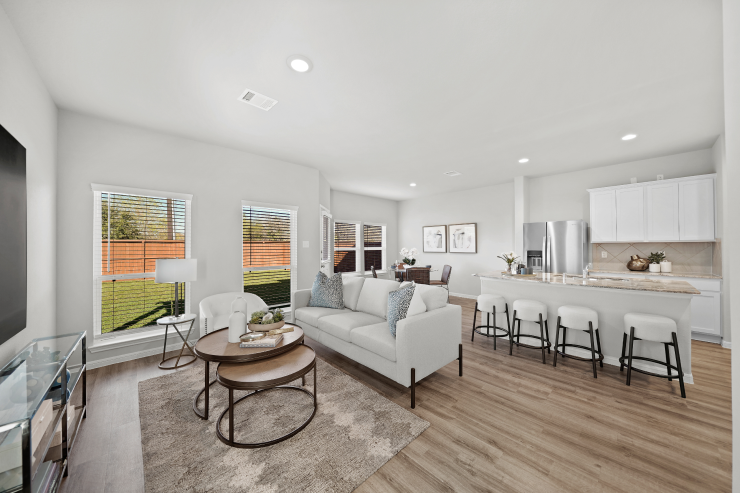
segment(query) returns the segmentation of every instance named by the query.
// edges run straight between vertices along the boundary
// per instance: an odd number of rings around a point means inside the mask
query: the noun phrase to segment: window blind
[[[242,205],[243,251],[243,282],[244,292],[252,293],[262,298],[269,307],[285,307],[290,305],[294,282],[292,273],[295,266],[295,236],[297,221],[297,210],[283,209],[250,205]]]
[[[383,247],[383,226],[373,225],[369,225],[365,224],[363,228],[364,248],[375,247]]]
[[[321,262],[328,262],[330,259],[330,216],[322,212],[322,231]]]
[[[364,270],[369,271],[373,266],[377,270],[385,268],[385,226],[368,224],[363,224],[363,252]]]
[[[358,228],[355,223],[339,222],[334,222],[334,272],[353,272],[357,271],[357,245],[358,247],[357,234]]]
[[[95,191],[94,250],[94,311],[95,335],[154,326],[157,319],[174,313],[174,284],[155,284],[154,277],[156,260],[162,258],[189,258],[189,242],[190,200],[100,191]],[[186,291],[186,283],[180,285],[180,312],[186,312],[189,302]]]

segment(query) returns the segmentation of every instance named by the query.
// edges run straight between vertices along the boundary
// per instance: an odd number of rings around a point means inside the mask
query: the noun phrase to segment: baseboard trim
[[[723,339],[721,343],[721,346],[724,348],[731,349],[731,341],[726,341]]]
[[[161,347],[155,348],[128,353],[106,358],[97,359],[93,361],[88,361],[86,365],[88,369],[94,369],[115,364],[160,354],[162,353],[162,349]],[[167,352],[179,350],[182,346],[182,340],[180,340],[167,346]],[[194,346],[196,341],[189,340],[189,343]],[[188,353],[187,349],[183,352],[183,356],[190,353]]]
[[[460,293],[450,292],[450,296],[452,296],[470,299],[477,299],[477,295],[472,295]]]
[[[691,336],[692,340],[697,340],[699,341],[713,343],[718,345],[722,343],[722,337],[718,336],[691,331]]]

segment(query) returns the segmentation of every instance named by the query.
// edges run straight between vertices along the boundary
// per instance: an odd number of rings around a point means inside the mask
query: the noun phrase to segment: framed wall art
[[[443,253],[447,252],[447,229],[445,225],[441,225],[439,226],[427,226],[423,227],[423,253]]]
[[[463,224],[454,224],[448,226],[449,232],[449,253],[477,253],[477,223],[465,223]]]

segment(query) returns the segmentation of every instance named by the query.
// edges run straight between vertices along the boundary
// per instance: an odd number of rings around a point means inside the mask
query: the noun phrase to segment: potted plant
[[[496,257],[504,260],[507,264],[507,272],[512,273],[510,274],[515,274],[515,272],[512,272],[512,265],[520,258],[513,252],[506,252]]]
[[[666,257],[663,251],[657,252],[651,252],[648,258],[650,262],[649,271],[652,273],[661,273],[661,267],[660,263],[664,261]]]
[[[403,259],[402,262],[407,266],[411,266],[415,265],[416,261],[415,257],[419,251],[415,248],[408,249],[404,247],[401,249],[400,253]]]
[[[266,332],[283,327],[285,323],[284,318],[284,312],[279,308],[272,311],[258,311],[253,313],[248,325],[249,330],[255,332]]]

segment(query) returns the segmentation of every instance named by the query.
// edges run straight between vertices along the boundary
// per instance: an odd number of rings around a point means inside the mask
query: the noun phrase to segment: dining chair
[[[451,274],[452,267],[449,265],[445,265],[441,276],[441,280],[437,281],[435,280],[430,282],[431,285],[435,285],[444,287],[448,292],[448,303],[449,301],[449,281]]]
[[[412,267],[406,269],[406,280],[415,282],[418,284],[430,284],[429,269],[422,267]]]
[[[378,278],[378,276],[374,266],[371,266],[371,270],[373,277],[374,278]]]

